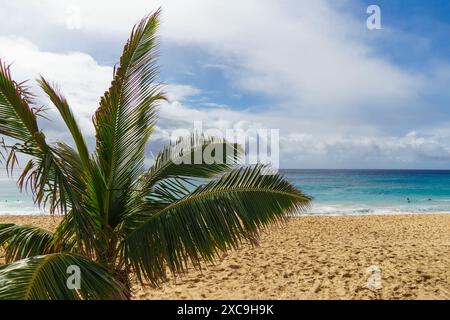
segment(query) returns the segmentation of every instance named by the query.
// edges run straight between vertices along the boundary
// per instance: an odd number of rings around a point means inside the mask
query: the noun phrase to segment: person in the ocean
[[[409,203],[411,202],[411,201],[409,197],[407,199],[408,204]]]

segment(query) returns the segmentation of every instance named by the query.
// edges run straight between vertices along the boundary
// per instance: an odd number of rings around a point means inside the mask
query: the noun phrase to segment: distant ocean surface
[[[314,197],[311,213],[320,214],[357,215],[408,213],[426,213],[445,212],[450,213],[450,171],[418,170],[281,170],[281,174],[306,193]],[[2,171],[0,175],[0,214],[37,214],[46,212],[34,205],[31,195],[19,192],[15,179],[8,178]]]
[[[408,213],[430,213],[443,212],[450,213],[450,171],[428,170],[281,170],[282,174],[307,194],[314,197],[313,206],[310,212],[318,214],[347,214],[358,215]]]
[[[45,213],[45,211],[40,209],[33,203],[32,196],[25,192],[21,193],[16,183],[17,179],[17,175],[14,175],[14,177],[9,177],[5,174],[3,166],[0,169],[0,214],[2,215],[6,214],[23,215],[36,214]],[[18,173],[20,169],[16,169],[16,173]]]

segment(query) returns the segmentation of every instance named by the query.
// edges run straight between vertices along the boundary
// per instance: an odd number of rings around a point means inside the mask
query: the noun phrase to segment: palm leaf
[[[0,299],[11,300],[57,300],[68,299],[72,300],[85,299],[126,299],[124,292],[124,288],[112,277],[108,271],[98,264],[80,256],[64,253],[54,253],[56,254],[43,255],[21,260],[5,266],[0,269]],[[67,273],[69,266],[76,266],[80,268],[81,282],[81,287],[79,290],[75,289],[69,289],[67,285],[67,281],[70,274]]]
[[[265,166],[258,165],[253,167],[245,167],[228,172],[220,178],[201,186],[187,196],[157,212],[152,211],[142,214],[140,218],[135,217],[134,223],[124,241],[123,255],[141,280],[145,279],[155,283],[165,276],[166,265],[173,272],[182,272],[187,270],[188,262],[192,262],[195,266],[199,266],[201,261],[214,261],[219,252],[239,245],[243,239],[255,240],[259,230],[263,229],[270,223],[282,221],[288,214],[305,210],[312,200],[279,175],[264,175]]]
[[[124,222],[121,227],[127,228],[127,219],[133,219],[133,214],[141,212],[143,204],[146,210],[149,210],[149,202],[142,203],[142,198],[146,198],[150,200],[153,207],[157,209],[176,201],[185,196],[196,187],[199,183],[204,182],[206,178],[211,178],[228,171],[237,165],[242,158],[243,154],[242,148],[237,143],[230,143],[218,137],[209,137],[202,135],[193,134],[190,136],[180,140],[165,147],[157,156],[154,163],[147,172],[143,174],[137,183],[133,185],[131,192],[130,202],[128,206],[130,208],[115,225]],[[203,154],[207,148],[217,162],[207,163],[204,157],[195,160],[196,154]],[[214,152],[218,152],[217,156]]]
[[[232,168],[242,159],[243,154],[243,150],[238,144],[227,142],[223,139],[218,137],[210,137],[196,134],[192,134],[189,138],[181,139],[175,143],[165,146],[157,156],[155,162],[145,175],[145,189],[149,189],[158,182],[165,179],[184,177],[205,178],[211,178]],[[214,151],[221,149],[222,155],[217,162],[211,163],[206,163],[203,154],[207,148]],[[202,159],[195,159],[195,154],[202,154]],[[216,158],[213,151],[212,157]]]
[[[0,246],[5,247],[5,259],[7,263],[37,255],[52,253],[57,251],[57,247],[54,246],[52,232],[45,229],[31,226],[25,226],[10,224],[0,225]]]
[[[40,147],[45,149],[45,145],[42,142],[42,138],[37,125],[37,119],[38,109],[34,109],[30,107],[32,96],[26,87],[12,80],[10,69],[5,63],[0,60],[0,133],[24,143],[29,144],[31,150],[31,144],[38,142]]]
[[[109,90],[100,101],[100,108],[95,112],[94,120],[97,142],[96,152],[98,165],[104,178],[106,192],[104,197],[98,196],[98,200],[103,202],[98,204],[99,209],[105,221],[114,224],[118,217],[126,211],[126,205],[130,195],[128,191],[132,183],[138,179],[143,170],[145,145],[154,127],[156,120],[156,111],[159,101],[165,99],[159,85],[154,83],[157,72],[156,60],[157,54],[157,42],[156,31],[159,24],[159,10],[135,26],[124,48],[120,61],[120,66],[115,70],[114,79]]]
[[[82,162],[86,168],[90,168],[90,158],[87,146],[83,136],[79,127],[70,108],[66,99],[58,90],[53,87],[41,76],[41,77],[38,81],[41,87],[48,96],[55,106],[60,113],[63,119],[70,131],[77,147],[78,153]]]
[[[13,167],[15,162],[17,152],[32,156],[33,158],[27,163],[19,181],[21,188],[28,185],[35,196],[35,200],[40,204],[46,199],[51,199],[51,212],[59,208],[65,213],[68,202],[75,200],[69,197],[75,195],[71,188],[71,181],[69,181],[64,170],[64,163],[55,153],[55,149],[48,145],[46,141],[45,136],[39,129],[37,122],[37,116],[42,109],[32,107],[33,103],[31,95],[23,85],[17,83],[12,79],[9,67],[0,61],[0,133],[20,142],[13,145],[5,146],[9,153],[7,156],[7,166]]]
[[[50,205],[50,212],[58,211],[64,214],[69,214],[67,219],[71,221],[70,228],[58,228],[58,232],[55,235],[55,243],[62,243],[77,240],[77,246],[81,251],[92,254],[94,246],[96,230],[99,225],[99,219],[98,214],[91,214],[93,212],[85,209],[90,207],[84,200],[83,202],[86,186],[82,164],[77,152],[66,144],[59,142],[49,148],[42,158],[37,157],[30,160],[25,167],[19,179],[19,185],[23,188],[28,186],[34,193],[35,198],[38,203],[43,206]]]

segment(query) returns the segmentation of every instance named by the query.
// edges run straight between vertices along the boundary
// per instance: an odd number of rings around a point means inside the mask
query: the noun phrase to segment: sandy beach
[[[240,249],[224,255],[222,260],[215,265],[206,265],[202,271],[194,270],[185,276],[173,278],[159,288],[143,287],[135,284],[134,293],[136,299],[450,299],[450,214],[422,215],[346,216],[308,216],[290,219],[287,223],[262,234],[259,247],[244,246]],[[58,218],[42,216],[0,216],[0,223],[15,223],[36,225],[53,229],[58,222]],[[370,282],[374,279],[379,273],[381,282]],[[368,283],[375,283],[376,287],[368,288]],[[368,268],[373,272],[368,274]]]

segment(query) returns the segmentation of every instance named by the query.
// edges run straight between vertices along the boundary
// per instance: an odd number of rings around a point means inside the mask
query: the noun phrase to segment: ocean
[[[282,170],[281,173],[307,194],[314,197],[311,213],[322,214],[337,214],[342,215],[349,214],[356,215],[410,213],[423,213],[450,212],[450,171],[434,170]]]
[[[313,205],[309,213],[332,215],[363,215],[378,214],[450,212],[450,171],[424,170],[280,170],[281,174],[306,193],[314,198]],[[45,210],[40,209],[33,203],[31,195],[26,193],[20,193],[16,184],[16,179],[7,178],[4,173],[0,173],[0,214],[34,214],[45,213]]]
[[[38,208],[34,203],[31,194],[25,192],[21,193],[16,183],[17,179],[17,175],[20,169],[15,169],[16,171],[13,178],[7,176],[4,171],[4,167],[0,167],[0,215],[9,214],[20,215],[45,213],[45,211]]]

